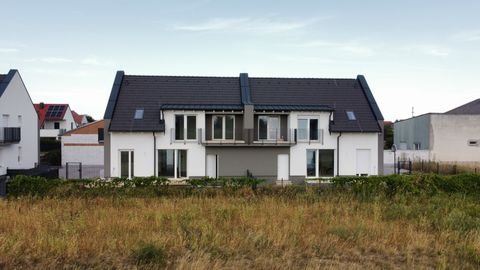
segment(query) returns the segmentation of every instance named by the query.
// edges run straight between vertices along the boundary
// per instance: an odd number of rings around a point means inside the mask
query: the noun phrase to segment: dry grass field
[[[214,196],[209,198],[198,196],[178,198],[120,198],[116,197],[98,198],[26,198],[0,200],[0,269],[62,268],[79,269],[91,268],[110,269],[156,269],[160,268],[193,269],[388,269],[394,268],[409,269],[437,268],[441,269],[462,268],[471,269],[480,268],[480,207],[477,199],[458,196],[438,196],[390,201],[382,199],[365,201],[346,195],[331,194],[290,198],[249,194],[237,196]]]

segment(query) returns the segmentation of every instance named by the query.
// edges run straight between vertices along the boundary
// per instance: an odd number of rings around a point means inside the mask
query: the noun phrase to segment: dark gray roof
[[[381,128],[378,123],[383,117],[363,76],[359,76],[355,79],[322,79],[300,78],[248,78],[248,74],[243,74],[239,77],[207,77],[173,76],[142,76],[126,75],[118,71],[112,90],[105,114],[105,119],[112,119],[109,130],[116,131],[155,131],[162,130],[164,126],[159,119],[160,109],[211,110],[242,110],[244,104],[253,104],[255,110],[260,111],[266,110],[285,111],[334,111],[334,121],[331,125],[331,131],[338,132],[380,132]],[[144,115],[143,119],[134,120],[135,109],[144,109]],[[355,112],[356,120],[347,120],[346,111],[351,111]]]
[[[470,102],[451,110],[446,112],[445,114],[480,114],[480,99],[476,99],[476,100]]]
[[[380,113],[377,117],[366,95],[358,79],[327,79],[305,78],[250,78],[250,86],[253,104],[272,104],[295,105],[301,104],[306,105],[313,105],[334,108],[334,122],[331,126],[331,131],[364,132],[379,132],[380,128],[377,120],[384,120]],[[357,120],[348,120],[346,111],[354,111]],[[375,102],[374,107],[379,112]]]
[[[110,130],[115,131],[161,131],[163,127],[159,120],[159,111],[162,106],[174,105],[193,106],[205,105],[212,106],[224,106],[227,104],[237,107],[231,109],[242,107],[240,92],[239,77],[197,77],[175,76],[144,76],[124,75],[120,85],[117,100],[111,105],[107,107],[106,117],[108,110],[112,111],[112,120],[110,126]],[[134,116],[135,110],[140,108],[145,110],[143,119],[134,120]]]
[[[8,85],[13,77],[18,71],[14,69],[11,69],[8,74],[0,74],[0,97],[2,96]]]

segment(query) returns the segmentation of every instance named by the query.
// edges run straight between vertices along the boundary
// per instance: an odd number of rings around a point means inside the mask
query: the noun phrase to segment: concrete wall
[[[394,123],[394,143],[399,150],[415,150],[414,143],[420,143],[421,146],[419,150],[425,150],[430,149],[431,145],[430,140],[431,123],[430,123],[432,114],[426,114]]]
[[[277,175],[277,156],[280,154],[289,154],[289,148],[287,147],[279,148],[281,147],[207,147],[206,152],[207,155],[218,155],[218,169],[219,176],[245,176],[248,169],[255,177],[275,178]]]
[[[456,115],[438,114],[432,116],[431,120],[432,134],[431,154],[436,161],[442,161],[449,162],[456,161],[463,162],[480,161],[480,146],[468,146],[468,140],[478,140],[480,145],[480,115]]]
[[[68,162],[80,162],[84,165],[98,165],[103,166],[104,162],[104,149],[103,144],[98,143],[98,134],[72,134],[69,136],[63,136],[61,142],[62,164],[63,166]]]
[[[0,167],[4,167],[0,171],[5,171],[5,168],[12,169],[29,169],[34,167],[38,164],[39,152],[39,136],[38,117],[26,88],[19,74],[16,73],[0,99],[0,127],[21,127],[21,142],[14,144],[0,146]],[[8,123],[3,122],[8,117]]]

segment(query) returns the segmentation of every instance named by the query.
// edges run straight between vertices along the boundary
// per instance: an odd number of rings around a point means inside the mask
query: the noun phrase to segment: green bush
[[[151,243],[145,243],[141,242],[137,247],[132,250],[132,254],[131,256],[134,261],[138,264],[145,264],[154,265],[161,268],[166,267],[167,263],[167,254],[163,248]]]

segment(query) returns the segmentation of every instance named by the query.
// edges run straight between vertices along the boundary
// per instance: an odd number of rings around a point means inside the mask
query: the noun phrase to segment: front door
[[[371,154],[370,155],[371,150],[369,149],[357,149],[356,156],[356,174],[360,176],[367,176],[370,174],[370,170]]]
[[[217,178],[217,155],[207,155],[207,177],[216,178]]]
[[[277,157],[277,180],[288,180],[289,178],[289,155],[287,154],[279,154]]]

